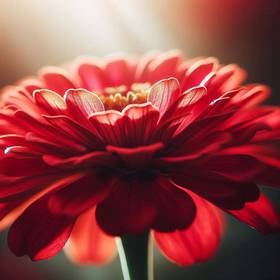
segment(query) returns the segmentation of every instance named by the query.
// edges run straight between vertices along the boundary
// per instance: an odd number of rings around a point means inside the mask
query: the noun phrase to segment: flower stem
[[[123,236],[117,239],[117,244],[121,265],[124,280],[153,280],[153,254],[152,243],[149,237],[148,231],[147,233],[136,235]]]

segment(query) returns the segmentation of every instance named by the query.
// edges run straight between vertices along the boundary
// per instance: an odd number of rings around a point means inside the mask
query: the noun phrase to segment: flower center
[[[120,111],[130,104],[139,104],[144,103],[147,101],[147,97],[150,86],[150,84],[148,83],[134,83],[128,88],[127,86],[123,85],[116,87],[106,87],[102,93],[97,93],[100,98],[102,101],[106,110],[111,110],[111,109]]]

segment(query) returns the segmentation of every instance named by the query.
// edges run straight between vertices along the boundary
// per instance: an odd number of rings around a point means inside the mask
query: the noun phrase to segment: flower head
[[[113,236],[136,234],[151,230],[159,247],[168,258],[180,264],[189,264],[209,258],[217,247],[224,228],[222,210],[264,233],[279,231],[279,217],[267,198],[260,191],[257,184],[262,184],[280,187],[280,169],[279,150],[273,143],[280,138],[280,111],[278,107],[259,105],[269,96],[269,89],[263,85],[253,84],[241,86],[247,74],[236,65],[220,65],[215,58],[201,58],[185,61],[179,52],[149,54],[138,59],[124,56],[102,60],[92,59],[71,63],[65,68],[44,68],[37,77],[25,78],[16,85],[4,89],[1,98],[0,129],[1,133],[0,144],[3,150],[0,160],[0,215],[3,225],[12,223],[8,238],[9,246],[17,256],[28,254],[34,260],[50,258],[60,251],[69,239],[66,250],[72,259],[82,263],[99,263],[109,260],[114,252]]]

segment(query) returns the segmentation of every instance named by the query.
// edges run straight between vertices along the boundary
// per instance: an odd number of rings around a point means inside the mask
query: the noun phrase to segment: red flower
[[[218,246],[223,230],[223,218],[219,208],[264,233],[279,231],[279,217],[267,198],[260,192],[257,183],[279,187],[280,183],[279,170],[280,166],[279,151],[273,144],[280,136],[280,111],[278,107],[259,105],[270,95],[267,87],[255,84],[240,86],[245,77],[244,71],[235,65],[219,65],[215,58],[204,58],[184,61],[178,52],[148,55],[139,59],[123,57],[98,61],[94,59],[68,65],[66,70],[58,68],[47,68],[41,71],[38,77],[24,79],[16,86],[10,86],[3,90],[0,122],[2,154],[0,160],[0,215],[4,223],[9,224],[14,220],[9,232],[8,243],[13,252],[19,256],[27,254],[34,260],[50,258],[58,253],[69,239],[66,252],[75,260],[81,263],[101,263],[110,259],[114,251],[113,238],[103,233],[115,236],[140,233],[151,229],[158,245],[165,255],[178,264],[186,265],[209,258]]]

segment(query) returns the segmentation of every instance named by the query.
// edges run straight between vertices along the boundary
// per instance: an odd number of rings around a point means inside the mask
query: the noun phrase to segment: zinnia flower
[[[140,58],[123,56],[104,59],[87,59],[68,64],[63,68],[48,67],[39,72],[38,77],[30,77],[4,89],[1,98],[0,128],[1,132],[0,144],[3,150],[0,160],[0,214],[2,226],[11,224],[8,236],[8,242],[11,249],[17,256],[27,255],[34,260],[47,259],[57,254],[67,242],[66,251],[73,260],[82,263],[102,263],[111,259],[115,250],[113,236],[133,235],[151,231],[160,250],[171,260],[183,266],[208,259],[216,251],[224,226],[222,210],[264,233],[279,231],[279,217],[270,202],[260,190],[257,184],[280,187],[280,168],[279,149],[274,144],[280,137],[280,111],[278,107],[260,105],[269,95],[269,88],[258,84],[241,85],[247,73],[236,65],[221,65],[215,58],[201,58],[185,61],[179,52],[153,53]]]

